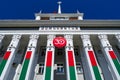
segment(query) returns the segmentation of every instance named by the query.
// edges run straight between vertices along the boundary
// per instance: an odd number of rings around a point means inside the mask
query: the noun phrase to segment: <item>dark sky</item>
[[[62,2],[62,12],[65,13],[76,13],[77,9],[78,10],[83,13],[84,13],[84,19],[120,19],[120,0],[61,0]],[[57,12],[58,5],[57,4],[58,0],[0,0],[0,19],[35,19],[34,14],[39,12],[41,9],[43,13],[52,13],[56,11]]]

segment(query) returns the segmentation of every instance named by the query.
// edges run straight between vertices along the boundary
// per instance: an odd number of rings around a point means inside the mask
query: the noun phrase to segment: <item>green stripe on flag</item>
[[[45,80],[51,80],[51,67],[46,67],[45,78]]]
[[[93,66],[93,70],[95,75],[96,80],[102,80],[101,76],[100,75],[99,70],[97,66]]]
[[[120,65],[117,59],[113,59],[113,63],[114,63],[117,70],[120,76]]]
[[[0,76],[2,73],[4,68],[7,61],[8,60],[5,60],[3,59],[0,65]]]
[[[69,74],[70,72],[70,80],[76,80],[75,69],[74,67],[69,67],[69,72],[70,70]]]
[[[29,63],[29,59],[26,59],[24,62],[20,76],[19,80],[25,80],[25,75],[26,77],[27,70]]]

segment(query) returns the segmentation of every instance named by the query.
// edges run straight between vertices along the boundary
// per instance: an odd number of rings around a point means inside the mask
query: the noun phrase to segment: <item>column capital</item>
[[[67,39],[73,39],[73,35],[65,35],[64,37]]]
[[[103,34],[104,35],[98,35],[98,38],[101,39],[107,39],[108,38],[107,35]]]
[[[4,35],[0,35],[0,39],[3,39]]]
[[[20,33],[19,35],[13,35],[12,39],[20,39],[21,37]]]
[[[66,39],[67,43],[65,48],[68,48],[69,50],[73,49],[73,35],[64,35],[64,36]]]
[[[47,35],[47,47],[46,48],[50,50],[53,48],[54,49],[55,48],[53,44],[53,40],[55,37],[55,35]]]
[[[90,36],[88,35],[81,35],[81,38],[84,39],[90,39]]]
[[[30,36],[30,39],[38,39],[40,37],[38,36],[40,35],[34,34]]]
[[[120,39],[120,34],[117,34],[115,35],[117,39]]]
[[[51,39],[55,38],[55,35],[49,35],[48,34],[47,39]]]

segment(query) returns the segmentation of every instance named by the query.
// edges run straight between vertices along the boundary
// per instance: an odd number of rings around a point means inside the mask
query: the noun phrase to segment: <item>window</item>
[[[45,56],[46,52],[46,47],[44,46],[42,46],[40,52],[41,50],[40,54],[41,52],[41,56]]]
[[[44,64],[39,64],[39,74],[43,74],[44,70]]]
[[[57,55],[60,55],[58,56],[63,55],[63,48],[61,49],[57,49]]]
[[[57,64],[57,74],[64,74],[64,68],[63,64]]]
[[[43,49],[41,53],[41,56],[45,56],[45,50]]]
[[[74,49],[75,56],[78,56],[79,54],[78,49]]]
[[[98,54],[102,54],[102,51],[100,50],[98,50]]]
[[[79,56],[79,47],[77,46],[74,47],[74,52],[75,56]]]
[[[65,19],[65,17],[55,17],[55,19]]]
[[[78,74],[83,73],[82,67],[80,63],[77,63],[76,65],[76,69]]]

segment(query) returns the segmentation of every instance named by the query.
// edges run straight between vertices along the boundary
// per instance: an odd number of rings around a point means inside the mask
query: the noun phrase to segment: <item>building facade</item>
[[[1,20],[0,23],[0,80],[120,80],[120,21],[118,20],[83,20],[83,14],[78,11],[76,12],[78,13],[62,13],[61,10],[61,2],[58,2],[58,13],[39,13],[35,14],[35,20]]]

